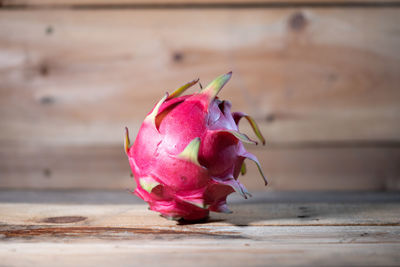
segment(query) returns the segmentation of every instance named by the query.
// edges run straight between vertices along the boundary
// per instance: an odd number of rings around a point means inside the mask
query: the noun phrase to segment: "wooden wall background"
[[[166,90],[171,90],[198,76],[204,85],[217,75],[233,70],[233,78],[220,95],[232,101],[234,110],[242,110],[254,116],[268,140],[267,147],[248,148],[258,156],[269,179],[271,190],[400,190],[400,1],[342,0],[257,0],[250,2],[235,0],[204,1],[164,0],[139,1],[121,0],[116,3],[110,0],[3,0],[0,4],[0,188],[85,188],[122,189],[134,187],[128,164],[123,151],[123,128],[126,124],[135,135],[145,115]],[[241,179],[250,190],[264,190],[253,165],[249,163],[250,174]],[[243,122],[240,129],[250,133],[249,127]]]

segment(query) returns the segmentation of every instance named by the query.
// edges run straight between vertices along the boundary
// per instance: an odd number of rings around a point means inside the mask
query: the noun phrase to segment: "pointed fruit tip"
[[[151,177],[141,177],[143,178],[139,178],[139,182],[141,187],[150,194],[155,187],[159,185],[160,185],[160,183],[156,181]]]
[[[265,145],[266,142],[264,137],[261,132],[256,122],[251,116],[247,115],[245,117],[251,126],[254,132],[258,138],[262,143],[262,145]]]
[[[169,96],[168,92],[166,92],[162,99],[159,101],[153,109],[151,113],[145,118],[145,121],[150,121],[153,125],[156,129],[157,128],[156,123],[156,118],[158,114],[158,112],[162,104],[167,100]]]
[[[199,78],[196,79],[191,81],[182,86],[177,89],[167,97],[167,100],[180,96],[183,93],[188,89],[194,85],[199,82]]]
[[[235,192],[240,194],[243,198],[247,199],[247,194],[246,196],[247,188],[246,190],[242,184],[237,180],[233,178],[233,176],[229,177],[231,178],[225,180],[221,180],[215,177],[214,176],[213,181],[217,183],[226,185],[231,187]]]
[[[230,79],[232,75],[232,71],[225,74],[221,75],[216,78],[210,83],[207,86],[207,87],[202,90],[201,93],[202,93],[209,96],[210,102],[213,100],[224,86]]]
[[[129,151],[130,145],[129,132],[128,127],[125,127],[125,132],[124,145],[124,149],[127,156]]]
[[[247,168],[245,162],[243,161],[240,172],[241,172],[241,175],[245,175],[247,171]]]
[[[235,112],[231,115],[233,115],[235,122],[238,125],[241,118],[246,118],[254,132],[263,145],[267,144],[266,143],[265,139],[261,132],[259,127],[254,119],[250,116],[242,112]]]
[[[197,202],[195,201],[186,201],[186,202],[195,206],[202,209],[207,209],[209,205],[206,204],[202,201]]]
[[[200,137],[196,137],[190,142],[178,156],[178,157],[187,161],[189,161],[199,166],[201,166],[198,160],[198,156],[200,147],[201,140]]]
[[[234,130],[216,130],[219,132],[224,132],[228,133],[232,135],[236,138],[244,143],[250,144],[254,144],[256,145],[259,143],[256,141],[252,140],[246,135]]]
[[[261,167],[261,165],[256,156],[248,152],[245,153],[240,155],[248,159],[253,161],[256,165],[261,176],[265,184],[265,187],[268,183],[267,180],[265,176]]]

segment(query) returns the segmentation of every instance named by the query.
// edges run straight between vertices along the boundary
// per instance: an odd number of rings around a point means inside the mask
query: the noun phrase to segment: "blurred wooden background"
[[[250,151],[258,156],[269,179],[271,190],[400,190],[400,1],[344,0],[260,0],[249,2],[234,0],[207,1],[161,0],[142,1],[124,0],[116,2],[109,0],[2,0],[0,7],[0,188],[69,188],[118,189],[135,188],[123,150],[123,128],[128,125],[133,139],[145,115],[164,94],[197,77],[205,86],[212,78],[231,70],[235,73],[220,97],[231,100],[234,111],[245,111],[255,117],[268,141],[266,147],[249,147]],[[264,189],[255,167],[249,162],[249,174],[241,179],[251,191]],[[241,130],[251,134],[251,130],[243,120]]]

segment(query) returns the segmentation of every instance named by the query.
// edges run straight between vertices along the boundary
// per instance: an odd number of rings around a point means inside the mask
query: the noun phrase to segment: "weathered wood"
[[[143,10],[53,11],[2,11],[0,18],[1,83],[0,116],[0,141],[23,143],[29,137],[30,143],[53,144],[90,144],[120,143],[123,127],[127,124],[135,134],[145,115],[166,90],[170,91],[193,78],[200,77],[203,85],[222,72],[235,71],[232,79],[220,96],[232,100],[234,110],[243,110],[256,118],[270,143],[286,144],[310,142],[398,142],[400,134],[400,92],[397,87],[400,82],[398,49],[400,42],[398,34],[400,17],[397,9],[340,9],[246,9],[240,10]],[[252,132],[244,121],[240,127],[246,132]]]
[[[271,187],[277,189],[353,189],[370,190],[399,188],[399,168],[396,164],[400,157],[396,148],[400,140],[400,92],[397,87],[400,82],[398,49],[400,42],[397,32],[400,24],[397,9],[338,8],[334,9],[276,9],[161,10],[106,10],[86,11],[61,10],[50,12],[37,10],[15,11],[0,11],[0,187],[53,188],[132,188],[128,165],[120,148],[124,125],[129,126],[134,137],[141,121],[165,90],[170,90],[193,78],[200,77],[203,84],[222,72],[233,69],[235,75],[220,96],[232,100],[234,110],[242,110],[255,116],[268,140],[269,148],[276,148],[267,152],[253,150],[259,157],[270,180]],[[248,182],[250,189],[259,187],[257,175],[251,168]],[[245,132],[251,132],[250,127],[243,121],[240,128]]]
[[[400,226],[399,216],[400,212],[400,205],[396,203],[350,203],[346,204],[328,203],[283,203],[243,203],[228,205],[235,214],[226,214],[212,213],[210,222],[205,225],[220,226],[236,225],[241,226],[361,226]],[[5,203],[0,205],[1,224],[5,225],[52,226],[60,226],[121,227],[164,227],[177,225],[175,221],[171,221],[161,217],[156,213],[148,210],[146,204],[94,205],[58,204],[41,204]]]
[[[220,239],[213,241],[192,240],[184,241],[180,240],[154,241],[143,240],[135,241],[122,241],[93,243],[89,242],[63,244],[46,242],[40,243],[21,243],[9,242],[0,244],[0,255],[5,266],[54,266],[56,261],[58,266],[133,266],[160,266],[160,262],[164,266],[263,266],[267,265],[282,266],[397,266],[400,260],[398,254],[400,247],[399,243],[377,243],[375,238],[369,238],[370,241],[363,242],[361,236],[367,233],[373,236],[388,235],[384,229],[369,228],[367,232],[363,229],[350,230],[351,234],[341,234],[348,229],[334,228],[328,237],[323,229],[301,228],[296,227],[282,230],[272,229],[267,234],[275,234],[274,239],[277,243],[254,241],[246,239],[228,243]],[[300,232],[309,237],[306,241],[299,239],[295,243],[289,234],[295,235]],[[360,243],[348,242],[354,237],[359,238]],[[278,242],[284,238],[285,242]],[[277,232],[283,234],[276,236]],[[327,240],[321,244],[321,240]]]
[[[394,190],[400,188],[399,180],[400,168],[400,148],[375,148],[341,148],[263,149],[257,150],[249,148],[259,159],[269,181],[267,189],[282,190]],[[130,175],[130,168],[121,142],[121,146],[33,146],[27,145],[23,147],[3,145],[0,150],[0,168],[1,174],[0,187],[7,188],[63,188],[132,189],[136,186]],[[243,184],[251,191],[257,191],[266,189],[254,163],[249,161],[247,165],[248,173],[240,178]]]
[[[40,190],[34,189],[20,190],[0,189],[0,203],[32,203],[41,204],[45,203],[50,204],[94,204],[98,205],[109,204],[144,204],[143,200],[131,194],[130,192],[122,190],[86,190],[82,189],[76,190]],[[228,198],[228,202],[233,204],[276,203],[285,203],[289,204],[298,203],[337,203],[338,199],[343,203],[393,203],[400,202],[400,194],[396,192],[369,192],[355,191],[351,192],[321,191],[306,192],[302,191],[273,191],[269,190],[266,192],[254,192],[251,198],[245,199],[238,194],[231,194]]]
[[[299,202],[285,203],[287,197],[282,198],[276,193],[273,204],[259,198],[260,202],[246,204],[246,201],[235,201],[231,206],[235,213],[228,215],[219,215],[213,214],[209,222],[197,224],[179,225],[165,219],[146,209],[145,205],[109,204],[66,204],[58,203],[57,196],[46,204],[0,203],[0,256],[4,265],[11,266],[37,265],[44,266],[54,265],[55,260],[60,266],[93,265],[101,266],[116,265],[136,265],[158,266],[160,262],[167,266],[260,266],[266,263],[274,265],[338,266],[351,265],[374,266],[396,266],[400,261],[400,203],[397,197],[388,198],[381,194],[357,195],[358,203],[348,201],[353,198],[352,194],[331,194],[332,202],[321,203],[319,194],[308,194],[306,203]],[[17,196],[25,192],[14,191]]]
[[[351,0],[353,1],[345,0],[265,0],[253,0],[248,2],[241,0],[220,0],[216,1],[210,0],[152,0],[148,1],[138,0],[120,0],[117,2],[109,0],[59,0],[55,1],[49,0],[3,0],[1,4],[5,7],[21,7],[25,8],[34,7],[83,7],[94,7],[103,6],[106,8],[111,8],[116,6],[141,8],[146,7],[148,8],[153,7],[157,8],[180,7],[229,7],[263,7],[263,5],[274,4],[284,3],[289,4],[301,4],[306,6],[312,4],[327,4],[331,6],[343,4],[353,4],[373,3],[378,6],[381,3],[394,4],[398,3],[398,0]]]

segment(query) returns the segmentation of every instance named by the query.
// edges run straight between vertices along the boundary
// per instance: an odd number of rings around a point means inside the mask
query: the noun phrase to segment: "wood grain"
[[[336,266],[360,265],[365,266],[398,266],[399,259],[398,252],[400,247],[398,243],[382,243],[382,238],[373,238],[380,235],[388,236],[387,231],[399,231],[395,229],[377,229],[373,227],[367,229],[360,229],[334,228],[331,235],[326,234],[325,229],[303,228],[296,227],[285,229],[280,231],[272,230],[281,234],[275,236],[276,244],[265,243],[260,241],[242,240],[228,244],[222,240],[210,241],[202,241],[196,244],[196,240],[183,241],[179,240],[169,240],[165,242],[141,240],[134,242],[115,241],[111,242],[101,241],[95,244],[86,242],[65,244],[48,242],[38,243],[23,243],[9,242],[0,244],[0,255],[5,266],[26,266],[27,262],[36,266],[54,266],[54,261],[59,266],[75,266],[79,265],[102,266],[116,265],[121,266],[131,266],[132,263],[143,266],[159,266],[160,262],[165,266],[263,266],[267,263],[276,266],[319,266],[323,265]],[[372,236],[368,242],[348,243],[352,238],[361,236],[366,233]],[[300,231],[310,239],[291,238],[290,234],[294,235]],[[285,239],[285,243],[279,243],[279,239]],[[326,240],[323,244],[320,240]]]
[[[252,203],[247,204],[243,201],[229,206],[235,214],[226,214],[212,213],[210,222],[206,223],[205,226],[229,226],[233,225],[240,226],[400,226],[399,217],[399,203],[348,203],[344,204],[330,203]],[[155,212],[149,211],[146,204],[116,205],[56,204],[45,204],[3,203],[0,208],[2,224],[20,226],[26,225],[30,226],[57,227],[65,226],[70,227],[114,227],[133,228],[170,227],[175,226],[178,222],[167,220]],[[194,225],[193,227],[183,228],[189,230],[201,230],[201,225]],[[84,219],[75,219],[80,216]]]
[[[266,189],[256,167],[251,161],[247,163],[248,174],[239,178],[250,191],[279,190],[398,190],[400,186],[398,176],[400,172],[400,148],[340,148],[262,149],[258,150],[249,148],[261,161],[263,169],[267,176],[269,184]],[[121,143],[121,146],[35,146],[16,147],[3,145],[0,154],[0,168],[1,172],[0,187],[7,188],[54,188],[88,188],[100,188],[131,190],[135,188],[134,180],[130,176],[130,168]]]
[[[23,141],[28,133],[30,142],[59,144],[120,143],[123,126],[128,125],[135,134],[145,115],[166,90],[170,91],[193,78],[200,77],[203,84],[220,74],[232,69],[235,75],[220,96],[232,100],[234,110],[243,110],[256,118],[270,143],[350,141],[399,141],[400,132],[399,101],[400,66],[398,52],[400,39],[397,33],[400,23],[397,9],[372,9],[325,9],[228,10],[181,10],[77,11],[56,11],[51,13],[38,11],[3,11],[0,20],[1,73],[0,142]],[[250,132],[250,128],[243,123],[243,131]]]
[[[59,0],[55,1],[47,0],[3,0],[2,3],[3,7],[20,7],[25,8],[36,7],[79,7],[94,8],[100,6],[107,8],[117,7],[150,8],[166,8],[170,7],[175,8],[180,8],[184,7],[188,8],[192,7],[196,8],[203,7],[213,8],[218,7],[232,8],[233,7],[258,7],[268,6],[268,4],[278,4],[282,3],[287,4],[300,4],[304,6],[312,4],[318,4],[330,6],[345,4],[355,5],[353,4],[374,3],[377,7],[381,3],[386,3],[391,5],[395,5],[400,1],[396,0],[351,0],[353,1],[345,0],[265,0],[253,0],[248,2],[241,0],[220,0],[216,1],[210,0],[153,0],[149,1],[137,0],[120,0],[116,2],[108,0]]]
[[[0,186],[18,188],[133,188],[128,167],[121,149],[123,126],[129,126],[133,139],[145,115],[166,90],[170,91],[193,78],[200,77],[203,86],[214,77],[229,70],[234,70],[233,78],[222,92],[220,97],[231,100],[234,110],[242,110],[254,116],[267,138],[267,150],[253,150],[259,157],[274,189],[339,189],[382,190],[399,188],[399,156],[398,149],[400,133],[400,61],[398,50],[400,46],[398,10],[389,8],[329,8],[278,8],[266,9],[231,9],[181,10],[177,9],[121,10],[57,10],[50,12],[39,10],[0,10]],[[255,170],[250,168],[250,175],[243,181],[252,189],[260,188]],[[251,133],[250,127],[244,122],[239,126],[243,132]]]
[[[346,199],[352,198],[352,194],[333,196],[333,203],[323,203],[318,196],[309,193],[306,198],[313,201],[286,203],[276,194],[273,202],[255,202],[246,204],[245,200],[230,205],[235,213],[228,215],[212,214],[211,220],[205,223],[180,225],[165,219],[146,209],[145,205],[108,204],[67,204],[59,203],[55,194],[55,201],[40,204],[20,203],[0,203],[0,249],[1,263],[8,266],[35,265],[48,266],[54,264],[54,260],[59,261],[61,266],[82,265],[94,265],[101,266],[113,264],[123,265],[140,264],[150,266],[158,266],[161,261],[167,266],[261,266],[267,262],[275,266],[286,265],[319,266],[323,265],[336,266],[352,265],[367,266],[397,266],[400,260],[398,253],[400,246],[400,206],[398,200],[386,202],[384,195],[371,195],[359,196],[359,203],[349,203]],[[24,192],[15,191],[15,195],[20,195]]]

